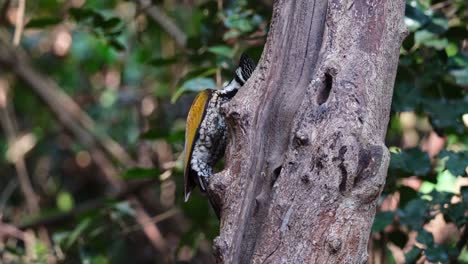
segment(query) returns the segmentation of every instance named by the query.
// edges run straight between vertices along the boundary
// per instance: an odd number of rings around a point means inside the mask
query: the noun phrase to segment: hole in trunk
[[[317,102],[320,106],[321,105],[327,101],[329,97],[332,88],[333,80],[333,76],[327,71],[325,74],[324,86],[319,93],[317,100]]]
[[[282,170],[282,166],[277,167],[276,169],[274,169],[272,177],[272,185],[273,185],[279,176]]]

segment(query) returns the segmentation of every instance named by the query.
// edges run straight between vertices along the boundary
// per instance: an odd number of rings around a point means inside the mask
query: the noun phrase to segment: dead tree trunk
[[[230,126],[230,143],[228,148],[226,169],[214,176],[209,190],[223,205],[220,236],[214,241],[219,262],[232,263],[365,263],[367,259],[367,246],[378,197],[384,184],[389,160],[389,153],[383,142],[388,122],[393,86],[396,73],[400,44],[406,33],[403,21],[405,0],[383,0],[297,0],[293,1],[279,0],[274,3],[273,17],[265,51],[253,76],[225,109]]]

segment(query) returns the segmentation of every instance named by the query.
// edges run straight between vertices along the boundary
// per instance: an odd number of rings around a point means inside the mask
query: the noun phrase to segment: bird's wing
[[[206,110],[208,102],[211,97],[212,90],[204,90],[198,94],[193,103],[188,114],[186,124],[185,140],[184,155],[184,187],[185,201],[187,201],[190,195],[191,190],[195,187],[195,183],[193,179],[190,178],[190,161],[192,154],[193,149],[195,142],[198,137],[198,129],[205,115]]]

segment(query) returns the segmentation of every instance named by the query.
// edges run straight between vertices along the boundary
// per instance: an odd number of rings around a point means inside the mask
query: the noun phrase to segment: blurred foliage
[[[212,262],[210,242],[218,233],[218,221],[204,198],[195,192],[189,204],[182,202],[182,155],[184,140],[184,120],[196,92],[208,88],[218,87],[231,77],[236,57],[244,50],[257,61],[261,55],[271,13],[271,1],[197,1],[179,0],[149,1],[162,9],[187,36],[187,47],[178,47],[161,25],[145,14],[148,7],[137,6],[137,1],[111,0],[66,0],[27,1],[25,30],[21,45],[31,57],[35,67],[58,83],[97,123],[94,133],[100,135],[109,134],[139,161],[137,166],[125,169],[118,177],[130,184],[152,179],[160,182],[148,186],[151,203],[148,209],[164,236],[169,241],[172,255],[179,260],[192,260],[199,263]],[[391,160],[387,182],[373,226],[371,259],[376,263],[393,262],[402,254],[409,264],[423,257],[432,262],[468,263],[468,249],[460,244],[461,231],[466,230],[468,206],[467,168],[468,162],[468,29],[468,14],[466,1],[408,0],[405,22],[411,32],[403,44],[393,100],[387,143],[391,150]],[[75,212],[71,218],[46,227],[51,239],[46,244],[38,232],[32,234],[37,238],[33,244],[14,240],[0,241],[0,260],[6,263],[44,263],[52,255],[61,263],[157,263],[163,257],[153,252],[134,219],[136,214],[130,203],[117,197],[104,199],[110,188],[102,176],[100,165],[92,160],[92,154],[69,133],[53,116],[46,105],[23,83],[1,72],[0,78],[8,81],[19,130],[34,138],[34,143],[27,155],[27,167],[41,206],[40,214],[29,214],[24,203],[14,167],[8,157],[9,145],[3,134],[0,138],[0,171],[0,220],[24,226],[45,219]],[[12,32],[16,4],[6,10],[6,22],[0,26]],[[180,208],[182,220],[164,216],[175,208]],[[99,207],[90,206],[100,200]]]
[[[467,186],[468,147],[468,98],[467,94],[468,82],[468,17],[466,1],[421,1],[412,0],[407,1],[405,21],[410,33],[403,43],[394,93],[391,121],[386,141],[391,148],[391,160],[386,187],[381,198],[382,206],[376,216],[373,227],[375,243],[383,239],[391,252],[404,251],[406,263],[414,263],[423,256],[430,263],[468,263],[468,251],[466,247],[466,234],[463,242],[461,235],[468,221],[468,202],[466,194]],[[416,243],[410,242],[416,234]],[[401,250],[396,250],[392,245],[397,245]],[[388,205],[396,200],[397,204]]]

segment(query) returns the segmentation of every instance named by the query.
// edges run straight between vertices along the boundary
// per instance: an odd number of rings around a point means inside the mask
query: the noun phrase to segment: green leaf
[[[122,178],[126,180],[137,179],[144,179],[158,177],[159,175],[159,170],[158,170],[154,168],[140,168],[136,167],[138,168],[133,168],[129,169],[122,174]]]
[[[402,248],[407,244],[408,240],[408,235],[402,231],[397,229],[395,230],[394,230],[390,233],[388,235],[389,240],[394,244],[401,248]]]
[[[430,119],[431,125],[440,130],[453,130],[457,133],[461,134],[465,131],[464,125],[462,121],[462,115],[468,112],[468,104],[463,99],[458,99],[450,100],[443,98],[439,99],[425,99],[422,105],[424,110],[428,115]]]
[[[397,263],[394,256],[392,252],[389,248],[387,244],[385,247],[386,263],[389,264],[397,264]]]
[[[207,77],[215,75],[217,71],[217,68],[215,67],[211,67],[205,68],[207,67],[202,67],[191,71],[185,75],[182,79],[180,83],[183,83],[189,80],[203,77]]]
[[[437,39],[437,35],[427,30],[420,30],[415,33],[415,43],[418,44],[423,44],[427,42],[428,41]]]
[[[25,27],[28,28],[43,28],[48,26],[55,25],[61,22],[62,21],[60,18],[54,17],[45,17],[43,18],[39,18],[30,20],[26,25]]]
[[[227,31],[226,31],[223,36],[223,40],[227,40],[231,38],[236,38],[240,36],[241,34],[242,33],[238,30],[236,29],[231,29]]]
[[[390,169],[399,171],[405,174],[405,176],[410,176],[414,175],[419,176],[426,176],[431,170],[431,165],[429,157],[427,153],[422,151],[418,148],[411,148],[402,150],[398,153],[391,153]]]
[[[416,199],[411,201],[402,209],[397,209],[397,214],[399,217],[402,224],[406,225],[412,229],[417,230],[421,228],[430,218],[428,210],[429,210],[429,205],[427,201],[420,199]]]
[[[410,28],[413,30],[414,30],[423,25],[424,25],[430,21],[430,17],[425,14],[424,13],[424,12],[417,8],[412,6],[413,5],[406,4],[405,11],[405,16],[408,20],[409,19],[413,20],[417,22],[418,27]]]
[[[442,207],[444,207],[449,204],[450,204],[454,194],[449,192],[439,191],[434,190],[429,193],[429,195],[432,200],[431,199],[432,204],[436,204]]]
[[[82,234],[91,224],[91,222],[92,222],[90,218],[85,218],[79,223],[67,238],[64,245],[66,248],[70,248]]]
[[[86,264],[108,264],[110,263],[107,257],[103,255],[95,255],[90,252],[88,252],[84,249],[81,249],[80,251],[80,255],[81,263]]]
[[[145,132],[140,135],[140,138],[143,139],[150,140],[154,140],[168,137],[169,134],[165,131],[152,129],[150,130]]]
[[[47,246],[42,242],[40,241],[36,241],[36,242],[34,245],[34,253],[37,257],[39,259],[45,259],[49,251]]]
[[[420,231],[419,229],[416,240],[420,243],[421,243],[427,246],[432,246],[434,242],[434,239],[432,234],[423,229],[421,229]]]
[[[399,112],[411,111],[415,110],[420,103],[422,96],[418,88],[417,89],[414,85],[407,82],[398,82],[395,86],[394,96],[392,102],[392,110]]]
[[[181,130],[182,131],[172,131],[169,133],[168,131],[164,131],[153,129],[150,130],[140,135],[141,140],[142,139],[151,140],[164,139],[170,143],[179,143],[183,141],[185,137],[185,131]]]
[[[380,212],[376,214],[372,228],[372,232],[379,232],[383,230],[388,226],[393,223],[395,212],[391,211],[383,211],[385,212]]]
[[[171,132],[168,138],[166,138],[168,142],[173,144],[175,143],[179,143],[184,141],[185,135],[185,131],[181,131],[183,130],[179,131]]]
[[[228,58],[232,58],[234,54],[233,53],[233,49],[228,46],[221,45],[217,46],[213,46],[208,48],[207,51],[217,55],[223,56]]]
[[[427,24],[426,29],[436,34],[440,35],[444,33],[448,30],[449,24],[448,19],[442,16],[436,16],[431,19],[430,23]]]
[[[467,86],[468,86],[468,66],[467,68],[451,70],[450,73],[455,79],[455,80],[458,85]]]
[[[57,199],[56,204],[57,202],[57,207],[62,211],[70,211],[74,206],[74,200],[72,195],[68,192],[61,191],[57,196]]]
[[[462,188],[461,186],[460,193],[460,194],[464,202],[464,203],[468,205],[468,186],[463,186]]]
[[[148,63],[153,66],[158,67],[167,66],[175,63],[178,61],[178,57],[174,56],[175,57],[167,58],[155,58],[151,59]]]
[[[171,99],[172,104],[173,103],[185,92],[191,91],[192,92],[199,92],[208,89],[216,89],[216,85],[212,78],[196,78],[195,79],[191,79],[184,82],[182,86],[176,91]]]
[[[116,17],[112,17],[112,18],[106,20],[102,22],[101,26],[105,29],[110,30],[108,29],[112,29],[120,24],[121,20],[121,19]]]
[[[417,199],[418,197],[418,192],[416,191],[412,188],[405,186],[399,186],[398,189],[399,194],[400,192],[400,196],[399,207],[403,207],[407,205],[407,203],[414,199]]]
[[[110,262],[106,256],[102,255],[97,255],[99,256],[93,256],[90,261],[90,264],[109,264]]]
[[[451,172],[454,176],[462,176],[466,175],[466,169],[468,166],[468,151],[455,152],[446,150],[444,149],[438,154],[438,158],[441,159],[442,162],[445,168]]]
[[[113,207],[116,211],[122,214],[127,215],[132,217],[135,216],[135,212],[128,201],[123,201],[125,202],[120,202],[115,204]]]
[[[79,21],[93,17],[95,13],[93,10],[85,8],[70,8],[69,11],[70,15],[75,19],[78,21]]]
[[[411,250],[407,253],[405,255],[405,263],[416,263],[416,260],[419,259],[420,255],[421,255],[422,251],[421,249],[415,246],[413,246]]]
[[[20,256],[26,255],[24,254],[26,253],[24,249],[25,248],[19,247],[15,247],[8,244],[6,244],[2,250],[3,251],[2,254],[4,254],[4,252],[7,252],[13,255]]]
[[[415,43],[424,45],[428,47],[432,47],[438,50],[441,50],[446,48],[449,44],[448,39],[446,38],[441,38],[432,32],[428,30],[420,30],[416,32],[415,33]]]
[[[124,44],[120,41],[118,39],[114,38],[109,41],[109,45],[115,49],[115,50],[120,51],[124,51],[126,49]]]
[[[52,236],[52,239],[54,243],[63,245],[66,241],[70,234],[70,232],[66,231],[56,231],[58,232],[54,232]]]
[[[432,262],[430,263],[435,263],[439,262],[446,263],[449,261],[449,253],[447,249],[445,247],[436,245],[437,246],[431,247],[429,247],[424,251],[427,261]]]
[[[451,26],[448,30],[445,35],[446,36],[453,41],[457,41],[455,42],[461,41],[464,39],[468,38],[468,32],[462,23],[461,25],[453,26],[451,24]]]
[[[101,95],[99,99],[100,104],[105,108],[108,108],[112,106],[118,99],[118,95],[116,91],[111,89],[106,89]]]
[[[225,26],[231,29],[237,29],[242,32],[249,32],[253,30],[255,26],[255,24],[248,18],[244,16],[240,16],[236,14],[235,14],[231,16],[230,16],[224,21]]]
[[[458,52],[458,48],[457,44],[453,43],[450,43],[445,49],[446,53],[448,57],[452,57],[456,55]]]
[[[428,47],[432,47],[436,49],[437,50],[442,50],[446,49],[447,46],[448,48],[449,42],[447,38],[437,38],[433,39],[425,40],[424,45]]]
[[[448,222],[452,222],[456,224],[460,228],[467,223],[468,223],[468,218],[465,217],[466,209],[465,205],[462,203],[457,203],[455,204],[451,204],[446,208],[443,209],[444,219]]]

